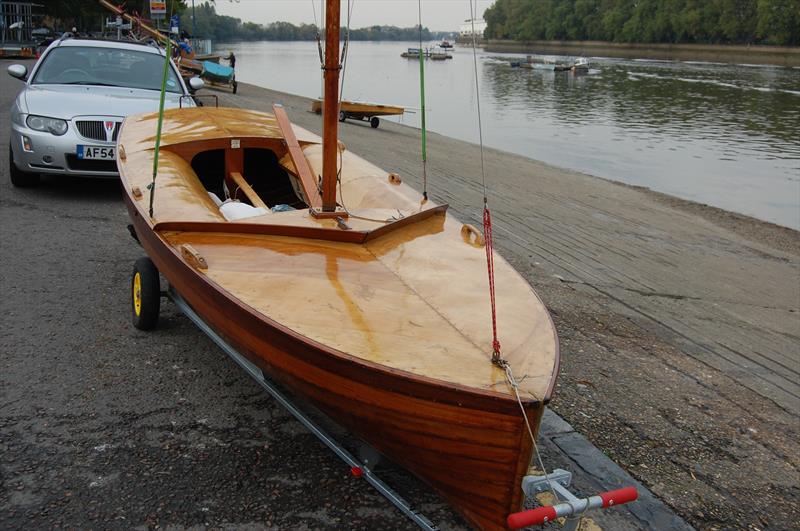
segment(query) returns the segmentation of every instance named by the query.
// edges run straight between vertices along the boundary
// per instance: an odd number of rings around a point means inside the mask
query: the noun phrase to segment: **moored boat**
[[[420,48],[408,48],[407,50],[401,53],[401,57],[408,58],[419,58],[421,54],[423,57],[428,57],[429,53],[428,49],[422,49],[420,54]]]
[[[447,51],[443,49],[439,48],[435,48],[429,51],[429,57],[433,60],[444,60],[453,58],[452,54],[447,53]]]
[[[503,363],[493,336],[493,307],[487,291],[487,254],[481,231],[456,220],[442,203],[429,199],[402,183],[401,175],[388,173],[349,152],[337,139],[338,34],[326,34],[325,71],[324,138],[292,125],[283,107],[275,106],[273,113],[210,107],[165,110],[159,142],[157,178],[153,172],[158,113],[126,118],[118,139],[118,162],[125,201],[137,237],[155,266],[137,266],[132,282],[134,323],[145,329],[153,325],[153,299],[158,300],[158,271],[203,321],[262,371],[431,485],[477,529],[504,529],[508,515],[522,508],[521,480],[530,463],[533,445],[525,420],[536,434],[546,404],[552,395],[559,360],[557,335],[545,306],[524,279],[491,248]],[[338,2],[331,1],[327,11],[329,27],[338,28]],[[517,387],[510,385],[505,363],[514,371]]]
[[[419,59],[420,55],[424,58],[429,58],[435,60],[440,60],[451,59],[453,58],[452,54],[447,53],[447,51],[443,49],[434,47],[435,48],[425,48],[421,50],[420,48],[409,48],[404,52],[401,53],[401,57],[415,59]]]
[[[588,72],[589,68],[589,63],[588,59],[584,57],[579,57],[581,58],[576,59],[571,66],[571,70],[574,72]]]

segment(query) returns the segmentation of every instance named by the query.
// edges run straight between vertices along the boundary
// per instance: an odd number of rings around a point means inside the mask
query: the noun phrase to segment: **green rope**
[[[171,35],[168,35],[167,42],[160,97],[158,123],[155,144],[152,181],[148,187],[150,189],[149,208],[149,215],[153,219],[153,206],[154,200],[155,184],[158,168],[159,153],[164,112],[166,85],[168,77],[171,52]]]
[[[423,172],[423,196],[424,200],[428,200],[427,189],[427,184],[426,163],[427,159],[426,148],[426,122],[425,99],[424,76],[424,60],[422,44],[422,29],[421,6],[421,0],[418,0],[419,24],[419,51],[420,73],[420,91],[421,113],[421,145]]]

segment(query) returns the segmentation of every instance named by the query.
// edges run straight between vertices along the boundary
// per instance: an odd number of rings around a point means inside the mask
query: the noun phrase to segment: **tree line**
[[[112,13],[96,0],[59,0],[46,2],[42,10],[35,7],[33,13],[43,15],[43,25],[57,31],[65,31],[75,26],[80,32],[92,32],[102,30],[100,20],[112,17]],[[123,5],[128,13],[142,16],[148,19],[149,15],[149,0],[129,0],[124,3],[118,0],[110,0],[117,5]],[[167,13],[182,13],[187,7],[187,0],[167,0]],[[33,3],[41,5],[37,2]]]
[[[195,34],[220,42],[265,40],[284,41],[315,40],[319,30],[315,24],[303,24],[297,25],[287,22],[273,22],[265,25],[252,22],[243,22],[238,18],[217,14],[213,4],[205,3],[195,7]],[[420,39],[419,26],[409,28],[381,25],[350,30],[350,40],[365,40],[412,41]],[[181,28],[192,33],[191,8],[182,14]],[[422,27],[422,40],[427,41],[441,37],[444,33],[435,33],[424,27]],[[344,27],[340,33],[344,38]]]
[[[485,37],[490,39],[533,40],[592,40],[631,43],[763,44],[794,46],[800,45],[800,0],[497,0],[483,15],[487,25]]]
[[[191,34],[221,42],[265,40],[283,41],[302,40],[315,40],[318,30],[315,24],[301,24],[297,25],[287,22],[275,22],[263,25],[252,22],[243,22],[238,18],[218,14],[213,2],[196,1],[194,11],[189,0],[168,0],[166,12],[179,14],[181,29]],[[55,5],[47,7],[46,14],[52,28],[63,31],[75,25],[81,32],[100,31],[100,21],[105,17],[110,17],[111,13],[95,0],[59,0]],[[350,40],[360,40],[417,41],[420,37],[419,26],[408,28],[376,25],[369,27],[350,30]],[[129,0],[125,4],[126,12],[149,18],[149,0]],[[422,27],[423,42],[442,38],[447,35],[442,32],[431,32],[428,28]],[[112,0],[115,4],[120,5],[119,0]],[[340,33],[344,38],[344,28]],[[191,19],[194,12],[194,25]]]

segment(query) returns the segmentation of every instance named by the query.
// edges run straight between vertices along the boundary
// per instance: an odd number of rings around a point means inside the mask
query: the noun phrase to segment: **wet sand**
[[[495,226],[495,246],[528,279],[551,309],[562,341],[562,364],[558,390],[551,407],[698,528],[790,528],[800,517],[796,486],[800,391],[800,233],[734,213],[551,166],[513,154],[487,148],[485,158],[489,202]],[[480,225],[482,201],[479,147],[430,132],[428,136],[428,191],[433,200],[450,203],[450,212],[463,221]],[[348,149],[421,189],[419,130],[384,121],[377,130],[349,120],[339,128]],[[294,123],[319,133],[321,118],[309,112],[309,99],[242,84],[236,96],[220,93],[220,104],[268,110],[273,102],[282,102]]]

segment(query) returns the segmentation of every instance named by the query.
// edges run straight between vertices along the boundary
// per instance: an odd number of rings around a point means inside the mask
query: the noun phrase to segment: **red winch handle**
[[[573,506],[564,502],[553,506],[546,506],[509,515],[507,521],[509,528],[516,529],[551,522],[559,517],[573,515]],[[617,490],[605,492],[587,499],[585,509],[598,508],[605,508],[630,502],[638,499],[638,491],[633,487],[627,487]]]

